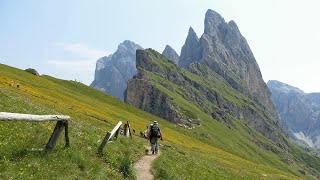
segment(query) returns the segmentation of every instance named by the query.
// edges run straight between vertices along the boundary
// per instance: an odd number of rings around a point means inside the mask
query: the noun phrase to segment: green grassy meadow
[[[44,75],[36,76],[24,71],[4,65],[0,65],[0,112],[9,112],[35,114],[60,114],[72,116],[69,125],[70,147],[65,149],[63,136],[61,136],[55,149],[48,154],[38,149],[45,147],[56,122],[34,123],[12,122],[0,121],[0,179],[135,179],[135,173],[132,168],[135,161],[145,154],[144,146],[148,144],[147,140],[139,137],[139,132],[155,120],[159,121],[164,140],[160,147],[162,154],[153,164],[153,172],[156,179],[310,179],[315,178],[306,171],[307,166],[301,162],[319,164],[319,159],[304,154],[300,160],[293,159],[302,153],[300,148],[293,148],[295,156],[282,151],[280,156],[260,147],[250,140],[250,135],[245,131],[246,127],[240,122],[235,120],[237,128],[231,129],[216,121],[192,104],[188,104],[179,96],[172,94],[172,98],[178,102],[185,104],[185,109],[196,115],[202,125],[191,130],[179,127],[166,121],[126,104],[112,97],[77,82],[58,79]],[[103,156],[97,156],[97,150],[104,136],[119,121],[125,122],[129,121],[132,127],[136,132],[132,139],[121,137],[106,145]],[[252,131],[253,135],[272,146],[269,140],[256,131]],[[12,80],[20,83],[20,88],[10,87],[9,85]],[[320,169],[311,169],[316,174],[320,173]],[[285,163],[288,158],[293,163]]]

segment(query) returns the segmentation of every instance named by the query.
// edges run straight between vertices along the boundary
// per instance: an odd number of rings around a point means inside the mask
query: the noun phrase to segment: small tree
[[[35,69],[29,68],[25,70],[25,71],[37,76],[39,76],[39,74]]]

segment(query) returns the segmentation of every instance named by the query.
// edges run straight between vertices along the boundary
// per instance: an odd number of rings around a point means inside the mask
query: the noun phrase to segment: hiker
[[[159,139],[163,140],[162,137],[162,133],[161,135],[160,129],[158,125],[158,122],[156,121],[154,121],[154,123],[150,125],[148,129],[149,131],[149,139],[151,144],[151,148],[152,154],[158,154],[158,139],[161,138]]]
[[[21,84],[17,83],[17,87],[19,90],[20,85]]]
[[[12,81],[11,81],[9,86],[13,87],[14,86],[14,82]]]

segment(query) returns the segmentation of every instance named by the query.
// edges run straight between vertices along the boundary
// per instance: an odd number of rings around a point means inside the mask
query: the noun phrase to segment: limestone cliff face
[[[138,108],[148,112],[159,117],[170,121],[174,123],[182,123],[178,114],[171,105],[169,96],[164,93],[158,89],[142,79],[139,79],[143,77],[144,76],[140,73],[136,78],[129,81],[128,82],[128,87],[126,91],[125,102]]]
[[[117,51],[113,54],[99,59],[96,64],[95,76],[94,80],[90,86],[112,96],[116,97],[123,100],[123,94],[127,86],[127,81],[133,77],[137,73],[136,64],[136,56],[135,54],[137,49],[141,49],[143,48],[139,45],[127,40],[120,44],[119,45]]]
[[[270,93],[262,77],[259,67],[247,42],[240,32],[235,22],[234,21],[226,22],[219,14],[209,9],[206,13],[204,23],[205,27],[204,32],[200,39],[198,40],[197,36],[191,27],[189,33],[180,55],[179,65],[187,69],[192,62],[199,62],[206,65],[227,80],[232,87],[244,93],[248,96],[256,95],[270,107],[268,108],[274,109],[273,105],[270,99]],[[250,91],[246,91],[247,88]]]
[[[306,144],[311,147],[320,148],[320,93],[305,93],[301,90],[297,88],[278,81],[273,80],[267,83],[272,93],[272,99],[278,112],[280,118],[284,127],[292,138],[297,139],[302,141]]]
[[[168,59],[172,61],[176,64],[178,64],[179,60],[179,56],[176,52],[171,46],[167,45],[166,46],[163,52],[162,51],[162,55],[163,55]]]

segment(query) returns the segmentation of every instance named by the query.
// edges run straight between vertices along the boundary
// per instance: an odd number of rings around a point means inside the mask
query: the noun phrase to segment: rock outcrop
[[[137,73],[136,64],[136,50],[143,48],[139,45],[127,40],[120,44],[119,45],[117,51],[113,54],[103,57],[98,60],[96,64],[95,77],[93,81],[90,86],[105,93],[118,98],[118,99],[123,100],[123,94],[127,86],[127,81],[133,77]]]
[[[162,55],[163,55],[168,59],[172,61],[176,64],[180,63],[179,62],[179,56],[176,52],[171,46],[167,45],[166,46],[163,52],[162,51]]]
[[[279,116],[285,129],[293,139],[300,140],[306,144],[311,147],[320,148],[320,93],[305,93],[301,90],[297,88],[284,83],[277,81],[273,80],[266,83],[271,91],[272,95],[272,99],[274,103],[277,110]]]

